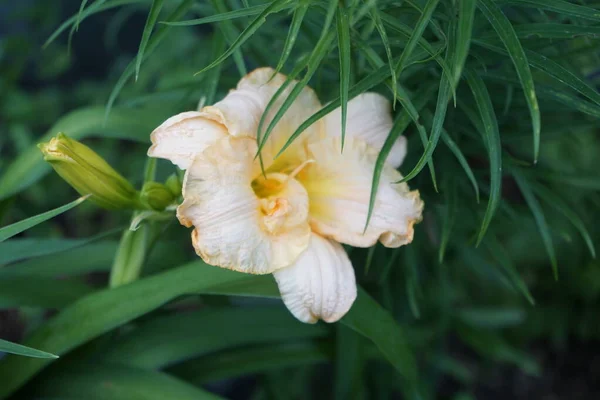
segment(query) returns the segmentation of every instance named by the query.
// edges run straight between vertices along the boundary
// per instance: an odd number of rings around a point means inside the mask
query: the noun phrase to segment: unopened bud
[[[165,185],[171,192],[175,197],[177,197],[181,196],[182,190],[182,185],[181,181],[177,175],[173,174],[166,180]]]
[[[159,211],[163,210],[174,201],[175,197],[167,186],[156,182],[146,182],[143,187],[141,193],[141,201],[147,204],[153,209]]]
[[[105,160],[91,149],[83,144],[60,132],[56,137],[51,139],[48,143],[37,144],[43,154],[44,158],[63,179],[82,195],[92,194],[90,200],[102,207],[110,209],[141,208],[142,206],[139,200],[139,194],[131,184],[108,164]]]

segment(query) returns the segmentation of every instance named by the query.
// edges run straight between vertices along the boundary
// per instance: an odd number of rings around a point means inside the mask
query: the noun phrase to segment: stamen
[[[311,159],[304,161],[302,164],[297,167],[288,175],[287,179],[289,179],[293,178],[305,168],[307,164],[313,163],[316,161],[312,159]]]

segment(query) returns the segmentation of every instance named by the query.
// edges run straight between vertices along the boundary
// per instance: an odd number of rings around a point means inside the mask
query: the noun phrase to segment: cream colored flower
[[[383,170],[370,223],[364,232],[368,209],[372,177],[377,156],[392,126],[390,103],[383,97],[374,93],[361,94],[349,102],[345,147],[341,153],[341,121],[339,109],[312,125],[279,158],[274,157],[298,126],[322,106],[312,89],[304,88],[300,95],[276,126],[261,154],[266,174],[262,175],[257,153],[256,137],[259,121],[267,105],[286,78],[269,68],[260,68],[249,74],[220,102],[197,111],[182,113],[167,120],[152,133],[149,156],[168,159],[186,171],[183,192],[184,199],[176,214],[183,225],[193,227],[192,241],[198,255],[209,264],[252,274],[274,274],[284,302],[295,317],[304,322],[313,323],[320,319],[334,323],[348,311],[356,297],[354,270],[340,242],[359,247],[369,247],[379,241],[386,247],[396,247],[412,242],[413,225],[421,219],[423,204],[417,191],[409,191],[407,184],[392,184],[402,178],[397,169],[406,154],[406,141],[402,136],[394,145]],[[294,87],[294,82],[283,92],[272,109],[276,111]],[[266,118],[267,126],[274,116],[272,111]]]

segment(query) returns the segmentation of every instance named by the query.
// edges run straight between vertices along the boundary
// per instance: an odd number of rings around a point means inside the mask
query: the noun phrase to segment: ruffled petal
[[[217,121],[226,126],[230,135],[237,137],[246,137],[256,138],[260,120],[269,102],[277,91],[286,80],[286,76],[282,74],[273,75],[275,71],[270,68],[259,68],[245,76],[238,84],[236,89],[230,91],[224,99],[211,106],[204,107],[202,111],[210,115]],[[283,146],[292,133],[311,115],[321,108],[318,98],[312,89],[305,87],[275,127],[270,136],[269,140],[263,150],[263,157],[267,168],[272,164],[274,156]],[[274,116],[298,81],[293,81],[278,98],[265,120],[263,131],[267,128]],[[304,154],[296,154],[302,151],[302,146],[299,145],[302,140],[298,140],[296,145],[289,148],[283,155],[288,160],[278,159],[278,163],[293,164],[302,159]],[[308,138],[320,130],[321,122],[317,122],[305,132],[300,138]],[[281,169],[280,165],[275,169]]]
[[[307,247],[310,237],[310,227],[308,223],[308,199],[305,189],[294,179],[286,179],[284,174],[268,175],[269,181],[273,186],[266,195],[259,198],[253,188],[255,177],[260,176],[260,168],[254,160],[257,145],[253,139],[225,137],[197,156],[186,173],[183,191],[184,202],[179,206],[177,214],[181,223],[186,226],[195,225],[191,240],[197,253],[209,264],[252,274],[266,274],[292,264]]]
[[[361,94],[348,102],[346,131],[346,138],[357,138],[362,140],[378,151],[381,149],[393,125],[390,102],[383,96],[376,93],[371,92]],[[386,161],[395,168],[400,166],[406,154],[406,138],[401,135],[394,144]],[[335,137],[341,137],[341,108],[337,108],[325,117],[325,131],[328,136]]]
[[[357,293],[354,271],[350,261],[342,246],[337,242],[312,234],[309,246],[293,265],[279,270],[274,273],[283,301],[292,314],[301,321],[307,323],[314,323],[321,319],[327,322],[335,322],[346,314],[355,300]]]
[[[313,231],[342,243],[358,247],[368,247],[374,245],[379,239],[386,247],[397,247],[411,242],[413,238],[413,225],[421,220],[423,204],[417,191],[410,191],[407,184],[392,184],[402,178],[401,174],[389,165],[384,166],[377,191],[376,200],[367,230],[363,232],[368,212],[371,187],[377,154],[375,150],[359,139],[348,139],[342,154],[340,150],[340,138],[330,137],[308,145],[309,155],[315,161],[304,168],[297,176],[308,192],[310,208],[310,221]]]
[[[183,112],[168,119],[151,133],[151,137],[152,145],[148,151],[148,156],[152,157],[168,159],[182,169],[187,169],[192,162],[196,154],[198,154],[221,138],[225,137],[227,133],[225,126],[208,118],[206,114],[201,112],[192,111],[190,112]]]

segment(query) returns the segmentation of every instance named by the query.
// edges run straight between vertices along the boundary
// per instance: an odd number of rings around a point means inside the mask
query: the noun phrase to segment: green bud
[[[175,200],[175,197],[166,185],[161,184],[157,182],[146,182],[143,187],[141,193],[141,200],[145,203],[149,205],[153,209],[159,211],[163,210]]]
[[[181,196],[182,192],[182,184],[179,178],[176,174],[173,174],[166,180],[165,185],[171,192],[175,197],[177,197]]]
[[[56,137],[51,139],[48,143],[37,144],[43,154],[44,158],[63,179],[82,195],[92,194],[89,200],[106,209],[141,208],[139,194],[131,184],[108,164],[104,159],[88,147],[77,141],[60,132]]]

